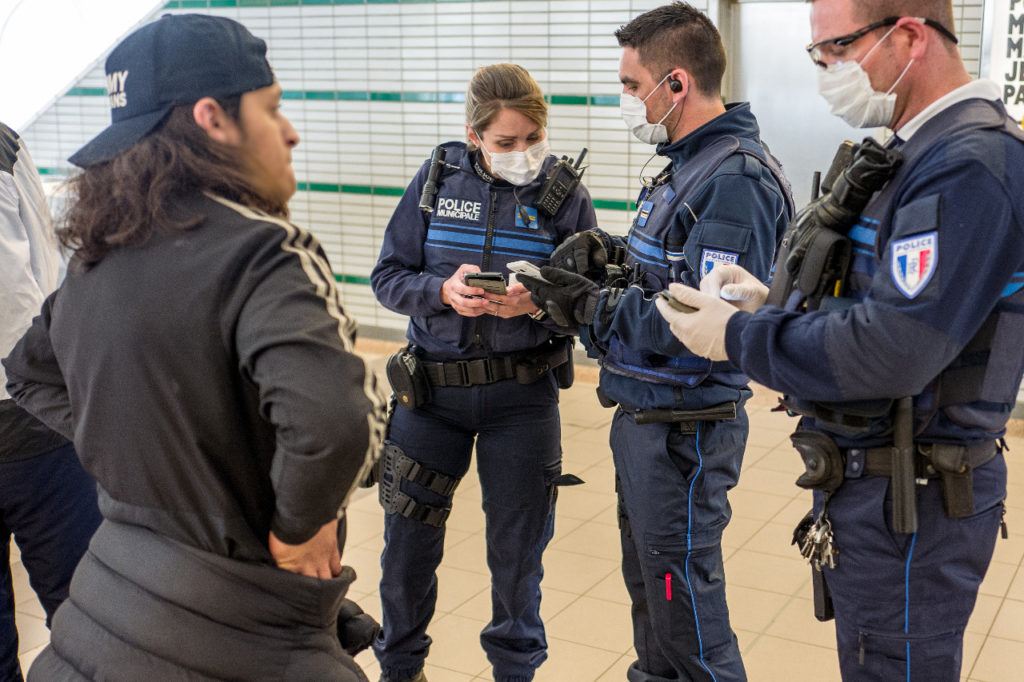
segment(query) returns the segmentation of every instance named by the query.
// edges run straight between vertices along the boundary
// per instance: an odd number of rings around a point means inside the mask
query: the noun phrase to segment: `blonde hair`
[[[541,88],[525,69],[515,64],[503,63],[478,68],[469,82],[466,94],[465,105],[466,123],[479,135],[483,133],[502,109],[512,109],[522,114],[540,127],[546,127],[548,110]],[[469,149],[475,149],[475,145],[469,141]]]

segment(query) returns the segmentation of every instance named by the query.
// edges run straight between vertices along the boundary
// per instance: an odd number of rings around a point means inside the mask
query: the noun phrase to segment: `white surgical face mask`
[[[620,112],[626,125],[637,139],[647,144],[657,144],[669,141],[668,129],[661,123],[673,112],[679,102],[675,102],[666,114],[656,123],[648,122],[647,117],[646,102],[668,77],[668,73],[643,100],[633,95],[625,93],[620,94]]]
[[[913,62],[913,58],[886,93],[876,91],[872,88],[869,77],[860,65],[896,28],[895,26],[858,62],[840,62],[818,70],[818,91],[830,106],[830,112],[843,120],[854,128],[863,128],[887,126],[891,123],[897,98],[893,91]]]
[[[483,146],[482,136],[477,134],[481,147],[488,153],[492,173],[514,185],[521,186],[528,184],[534,180],[539,174],[544,161],[550,155],[550,146],[546,137],[523,151],[516,151],[500,153],[492,153]]]

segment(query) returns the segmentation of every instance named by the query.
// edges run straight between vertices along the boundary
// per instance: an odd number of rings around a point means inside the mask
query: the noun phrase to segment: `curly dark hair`
[[[700,93],[708,97],[719,96],[726,65],[726,55],[719,32],[707,15],[685,2],[674,2],[641,14],[614,32],[620,47],[631,47],[637,51],[640,62],[657,81],[676,68],[683,68],[689,73]]]
[[[175,107],[159,127],[110,161],[88,167],[68,180],[66,185],[73,200],[58,232],[61,243],[73,253],[73,258],[84,267],[93,266],[114,250],[140,246],[157,230],[187,230],[202,222],[203,216],[173,217],[167,212],[174,200],[204,190],[277,216],[288,217],[287,204],[271,202],[257,194],[252,185],[246,159],[238,149],[213,141],[195,121],[191,105]],[[237,121],[241,95],[217,100],[225,112]]]

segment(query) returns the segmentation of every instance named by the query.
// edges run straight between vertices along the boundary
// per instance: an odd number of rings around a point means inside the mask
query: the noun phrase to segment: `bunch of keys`
[[[826,563],[831,568],[835,567],[839,551],[834,544],[834,535],[830,521],[823,510],[817,517],[806,533],[801,543],[800,548],[801,555],[808,560],[814,568],[820,571]]]

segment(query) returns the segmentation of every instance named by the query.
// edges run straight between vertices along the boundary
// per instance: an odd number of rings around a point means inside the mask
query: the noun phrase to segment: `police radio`
[[[541,189],[535,206],[540,212],[549,217],[554,217],[558,212],[564,201],[575,189],[578,185],[585,169],[580,167],[588,150],[584,147],[574,165],[573,158],[564,156],[554,165]]]
[[[427,179],[422,190],[419,205],[420,210],[429,213],[433,212],[434,204],[438,190],[438,181],[445,163],[446,151],[444,147],[440,145],[434,149],[432,154]]]

